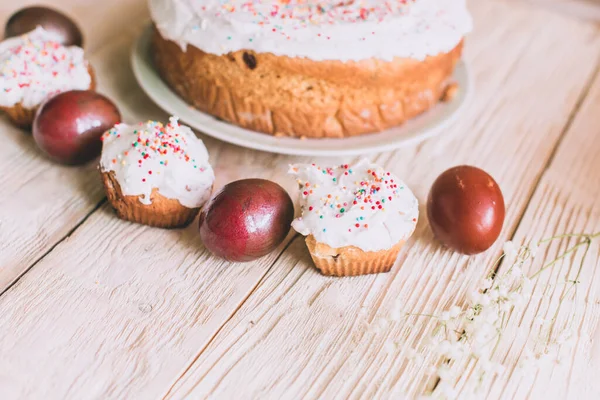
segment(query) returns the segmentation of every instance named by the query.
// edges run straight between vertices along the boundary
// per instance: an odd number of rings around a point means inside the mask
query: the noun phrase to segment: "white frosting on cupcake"
[[[272,53],[279,56],[304,57],[317,61],[328,60],[355,61],[373,58],[390,61],[395,57],[422,59],[453,49],[472,28],[472,21],[464,0],[324,0],[318,1],[288,0],[149,0],[150,11],[153,19],[163,37],[176,42],[184,49],[190,44],[208,53],[220,55],[239,50],[252,50],[259,53]]]
[[[20,102],[24,108],[34,108],[51,96],[69,90],[88,90],[92,81],[82,49],[76,46],[65,47],[58,42],[59,38],[54,34],[39,27],[32,31],[22,36],[6,39],[0,43],[0,106],[11,107]]]
[[[302,215],[291,223],[293,228],[304,236],[313,235],[317,241],[335,248],[354,246],[366,251],[388,250],[400,241],[408,238],[414,231],[418,217],[418,201],[408,187],[397,177],[365,159],[354,165],[343,165],[330,168],[323,168],[313,164],[305,164],[291,165],[289,173],[296,177],[301,190],[300,201]]]
[[[172,117],[167,125],[153,121],[134,125],[118,124],[102,136],[103,146],[100,167],[102,172],[114,172],[123,194],[127,196],[140,196],[139,200],[144,204],[151,204],[150,194],[156,188],[159,194],[170,199],[176,199],[184,206],[190,208],[200,207],[209,199],[215,177],[209,160],[208,152],[201,139],[197,138],[191,128],[179,124],[177,117]]]

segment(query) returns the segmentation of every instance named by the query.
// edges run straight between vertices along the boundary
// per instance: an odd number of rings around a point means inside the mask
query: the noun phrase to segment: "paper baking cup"
[[[33,122],[37,108],[30,109],[22,106],[20,102],[11,107],[0,107],[7,115],[13,124],[21,128],[25,129],[30,128]]]
[[[111,204],[120,218],[129,221],[155,227],[171,229],[184,227],[190,224],[200,212],[200,208],[188,208],[182,205],[176,200],[166,198],[161,196],[155,189],[151,195],[151,203],[147,205],[140,202],[139,196],[124,196],[113,172],[102,172],[102,179],[108,199]]]
[[[405,241],[400,241],[390,249],[371,252],[364,251],[354,246],[350,246],[339,248],[333,248],[325,244],[317,242],[314,237],[311,235],[306,238],[306,243],[315,265],[324,275],[341,277],[344,276],[354,276],[379,273],[389,272],[393,266]]]

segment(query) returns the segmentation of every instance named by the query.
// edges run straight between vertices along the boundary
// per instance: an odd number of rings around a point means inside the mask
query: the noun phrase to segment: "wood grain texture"
[[[105,205],[14,285],[0,300],[7,308],[0,315],[0,330],[3,334],[0,363],[0,398],[151,398],[164,391],[178,378],[206,344],[251,292],[291,239],[291,235],[279,249],[257,262],[243,265],[229,263],[210,256],[199,242],[196,223],[183,231],[167,231],[131,224],[117,219],[109,206]],[[142,19],[136,26],[132,24],[117,39],[98,47],[91,59],[103,83],[102,92],[116,100],[126,121],[153,119],[166,120],[167,115],[152,104],[137,86],[128,63],[130,47],[145,23]],[[217,176],[216,189],[230,181],[247,177],[261,177],[278,181],[290,190],[296,183],[285,178],[289,158],[242,149],[205,138]],[[97,170],[86,171],[92,180],[89,186],[102,191]],[[23,348],[29,348],[30,355],[23,356]],[[55,180],[51,182],[57,189],[61,187]]]
[[[493,250],[481,256],[466,258],[442,249],[433,241],[424,221],[420,223],[416,240],[409,243],[399,262],[389,275],[348,279],[325,278],[315,273],[301,239],[295,240],[252,295],[203,352],[193,366],[171,390],[167,398],[233,398],[241,387],[250,398],[395,398],[416,396],[426,391],[435,380],[427,368],[438,361],[426,347],[427,334],[435,325],[434,319],[413,317],[396,322],[390,321],[392,310],[397,307],[409,313],[436,314],[453,304],[460,303],[486,273],[503,240],[511,236],[560,135],[567,125],[564,112],[571,109],[581,86],[571,83],[576,90],[563,88],[568,96],[555,103],[544,93],[549,83],[558,84],[564,74],[570,74],[566,54],[574,50],[573,59],[588,59],[588,68],[578,77],[590,79],[597,61],[598,49],[598,36],[592,28],[567,47],[558,48],[567,31],[573,33],[582,26],[545,12],[531,13],[516,5],[474,6],[479,28],[470,43],[470,57],[476,74],[478,91],[471,120],[462,122],[456,129],[466,132],[477,130],[476,138],[466,134],[461,142],[446,137],[423,144],[415,160],[404,153],[381,157],[390,167],[408,179],[421,200],[446,160],[476,164],[492,172],[504,190],[508,206],[507,222],[501,239]],[[478,57],[484,43],[487,48],[503,49],[499,54],[512,61],[499,62],[486,50],[484,59]],[[410,347],[420,350],[424,361],[416,362],[408,355]],[[500,23],[486,25],[481,13],[484,9]],[[524,37],[518,27],[525,23],[537,33]],[[390,340],[398,342],[398,348],[390,350],[383,345]],[[538,390],[551,392],[550,382],[544,382]],[[529,232],[531,228],[521,223],[519,233]],[[598,263],[598,254],[591,254],[591,266]],[[580,171],[569,169],[568,179]],[[556,229],[569,230],[578,226],[563,226]],[[537,63],[543,52],[544,64]],[[572,187],[562,192],[568,196]],[[504,49],[517,52],[508,55]],[[560,216],[561,208],[553,212]],[[423,159],[430,162],[428,169]]]
[[[507,360],[509,365],[515,365],[525,347],[534,348],[544,334],[535,318],[553,319],[557,310],[557,328],[551,340],[555,340],[564,327],[574,329],[576,342],[573,349],[567,352],[560,362],[542,370],[534,377],[522,380],[513,368],[494,381],[489,392],[489,398],[578,398],[585,399],[600,398],[600,383],[596,377],[600,362],[600,248],[597,239],[585,259],[581,275],[576,277],[583,254],[583,250],[559,263],[555,268],[542,274],[536,284],[533,299],[522,313],[513,313],[502,343],[496,354],[499,359]],[[536,191],[515,236],[516,242],[529,241],[533,232],[536,239],[550,237],[568,232],[600,232],[600,137],[598,133],[598,116],[600,112],[600,74],[597,74],[589,95],[569,130]],[[544,250],[543,258],[536,260],[532,273],[543,266],[543,260],[552,260],[579,241],[573,240],[554,243]],[[567,282],[575,279],[579,281],[576,293]],[[560,299],[564,295],[565,299],[560,305]]]
[[[545,7],[559,13],[571,15],[571,16],[585,20],[589,20],[596,23],[600,22],[600,1],[596,0],[510,0],[513,1],[522,1],[530,3],[534,6],[540,6]]]
[[[14,127],[3,117],[0,123],[0,134],[4,141],[0,149],[0,236],[0,294],[4,291],[35,262],[39,259],[83,221],[104,198],[94,163],[82,167],[62,167],[46,159],[36,147],[31,134]],[[111,82],[114,88],[116,82],[109,78],[113,76],[110,71],[114,66],[114,62],[109,64],[103,61],[107,54],[96,50],[118,34],[111,29],[106,29],[105,18],[117,23],[126,18],[135,19],[147,13],[145,6],[137,2],[121,7],[96,8],[91,0],[77,2],[78,6],[67,13],[74,16],[86,34],[86,53],[97,70],[100,92],[111,91]],[[38,3],[25,1],[18,5],[0,3],[0,21],[4,22],[18,7]],[[143,19],[132,25],[139,28]],[[127,64],[119,63],[120,68],[128,68]],[[117,19],[120,10],[126,12]]]
[[[395,324],[385,329],[374,329],[374,324],[398,301],[413,312],[434,312],[458,300],[485,272],[480,266],[498,252],[472,258],[457,256],[440,248],[433,240],[423,217],[415,236],[391,274],[348,279],[324,278],[313,269],[301,238],[297,237],[257,263],[233,264],[213,258],[202,248],[192,227],[182,231],[163,231],[118,221],[105,205],[0,297],[0,386],[3,398],[154,398],[168,394],[171,398],[217,396],[239,397],[241,389],[250,396],[277,398],[284,394],[311,397],[385,397],[395,393],[417,393],[430,382],[417,379],[419,366],[409,364],[403,349],[388,356],[381,347],[390,336],[417,346],[432,324],[420,319]],[[467,57],[475,75],[478,95],[463,118],[445,134],[414,148],[371,157],[405,178],[422,202],[432,181],[444,168],[464,162],[481,166],[497,178],[505,193],[509,211],[503,237],[511,235],[595,67],[600,50],[596,28],[524,6],[472,1],[477,27],[468,44]],[[110,11],[86,9],[86,27],[97,27],[100,40],[92,39],[93,59],[103,92],[118,102],[126,121],[167,118],[139,90],[128,66],[128,51],[143,21],[145,2],[136,1]],[[210,151],[220,185],[243,176],[275,179],[292,192],[294,182],[285,177],[287,163],[308,160],[244,150],[203,137]],[[48,185],[61,192],[75,181],[49,177]],[[98,190],[99,184],[94,179],[86,191]],[[42,196],[33,184],[31,196]],[[96,171],[82,171],[85,179]]]
[[[33,263],[49,250],[87,216],[103,198],[102,190],[97,184],[95,166],[91,165],[82,168],[64,167],[56,165],[44,157],[37,149],[30,134],[13,127],[4,119],[0,124],[0,133],[2,140],[0,153],[0,294]]]
[[[0,332],[5,333],[0,344],[0,387],[4,398],[151,398],[162,392],[182,372],[220,327],[242,303],[282,251],[285,244],[268,256],[254,263],[235,264],[212,258],[199,241],[196,222],[185,230],[162,230],[129,223],[118,219],[106,204],[68,239],[60,244],[0,299]],[[227,180],[256,175],[252,167],[244,171],[221,169],[217,163],[216,171]],[[249,159],[263,171],[270,171],[260,161]],[[267,179],[277,176],[263,174]],[[228,164],[233,160],[222,157]]]

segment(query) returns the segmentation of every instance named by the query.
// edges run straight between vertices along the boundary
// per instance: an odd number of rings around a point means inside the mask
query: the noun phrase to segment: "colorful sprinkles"
[[[216,17],[226,16],[230,14],[241,13],[251,16],[251,21],[258,25],[269,26],[272,31],[282,30],[282,21],[293,21],[296,30],[309,25],[345,23],[358,23],[364,21],[382,21],[391,16],[406,13],[408,6],[418,0],[323,0],[319,1],[299,0],[218,0],[218,6],[208,10],[206,6],[201,7],[202,11],[213,11]]]
[[[369,229],[369,224],[364,222],[379,213],[385,213],[388,206],[398,198],[404,186],[399,186],[393,176],[381,168],[368,168],[365,174],[361,173],[358,177],[347,163],[333,168],[323,168],[312,163],[310,167],[313,171],[314,180],[307,180],[297,179],[302,195],[302,201],[303,219],[313,214],[322,219],[326,218],[344,222],[348,231]],[[290,172],[295,175],[299,175],[298,166],[292,166]],[[316,190],[324,183],[323,178],[328,191]],[[326,232],[326,227],[322,232]],[[330,180],[329,184],[325,183]]]
[[[409,12],[409,6],[417,0],[324,0],[318,1],[296,0],[220,0],[214,6],[208,7],[204,5],[198,8],[209,16],[229,19],[234,14],[243,15],[244,22],[249,22],[260,27],[264,27],[266,32],[271,32],[284,36],[287,40],[291,39],[286,32],[303,29],[311,26],[345,24],[355,24],[369,21],[374,22],[382,22],[394,16],[404,15]],[[332,38],[317,32],[316,36],[328,40]],[[201,24],[192,28],[202,30],[206,28]],[[226,38],[231,41],[231,35]],[[373,36],[376,32],[370,32]]]
[[[87,89],[92,81],[88,71],[87,63],[84,59],[82,49],[74,47],[66,47],[53,40],[51,34],[39,28],[20,37],[5,41],[0,52],[0,102],[6,105],[20,101],[27,90],[34,103],[38,103],[50,95],[71,89]]]
[[[157,193],[167,198],[179,201],[181,205],[190,208],[198,208],[210,197],[214,180],[214,173],[210,165],[208,152],[201,139],[197,138],[190,128],[179,123],[178,118],[173,116],[166,124],[155,121],[149,121],[136,124],[118,124],[101,136],[103,142],[100,164],[100,168],[103,173],[112,173],[119,185],[123,196],[136,196],[141,203],[147,205],[152,203],[153,193]]]
[[[204,172],[204,167],[199,167],[195,160],[187,151],[187,138],[180,133],[180,124],[176,118],[172,118],[166,126],[156,121],[149,121],[145,123],[140,123],[137,128],[132,131],[131,144],[129,148],[110,161],[114,164],[119,163],[124,166],[133,159],[133,163],[140,168],[146,168],[146,161],[151,160],[157,160],[162,170],[168,166],[170,158],[174,157],[192,165],[196,169]],[[102,141],[109,141],[115,139],[121,138],[119,124],[105,133],[101,136]],[[155,173],[160,175],[160,170],[147,169],[147,174],[151,175]],[[146,178],[141,178],[142,182],[146,182]],[[128,157],[134,153],[136,157]]]

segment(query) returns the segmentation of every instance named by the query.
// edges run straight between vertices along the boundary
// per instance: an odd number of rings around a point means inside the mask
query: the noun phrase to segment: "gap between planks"
[[[535,7],[542,7],[564,15],[565,13],[573,18],[599,23],[600,21],[600,3],[596,0],[511,0],[509,1],[527,3]]]
[[[97,178],[93,163],[75,167],[66,167],[54,164],[39,153],[30,135],[13,127],[3,118],[0,129],[9,131],[13,136],[14,141],[5,151],[3,159],[10,161],[0,165],[4,178],[8,184],[2,182],[5,196],[0,196],[3,211],[0,215],[0,242],[0,297],[56,247],[75,232],[105,201],[101,186],[96,182]],[[100,78],[99,92],[114,91],[111,87],[111,79],[102,71],[107,69],[101,55],[118,41],[117,34],[112,29],[92,36],[91,44],[86,49],[86,53]],[[147,13],[145,4],[139,3],[128,9],[136,21],[144,22],[146,17],[138,18]],[[37,196],[45,199],[48,205],[41,211],[40,201],[36,201],[33,211],[28,205],[18,201],[19,195],[31,199]],[[89,28],[91,15],[76,15],[84,27]],[[1,20],[5,20],[14,5],[9,7],[0,6]],[[138,31],[137,23],[124,29],[120,34]],[[70,181],[59,195],[56,187],[63,184],[66,177]],[[20,164],[10,163],[11,158],[19,159]],[[38,170],[48,174],[40,177]],[[79,4],[88,2],[92,0],[82,0]],[[2,221],[3,217],[7,217],[7,221]],[[2,248],[9,250],[3,253]],[[90,32],[86,29],[86,36]],[[8,203],[6,208],[4,202]]]
[[[510,229],[509,238],[514,238],[515,235],[522,221],[524,216],[528,210],[534,193],[538,188],[550,165],[568,132],[585,99],[587,98],[591,86],[598,72],[599,64],[596,60],[595,67],[582,87],[582,89],[564,124],[561,129],[556,141],[549,152],[544,164],[540,167],[540,173],[536,175],[528,192],[527,200],[520,211],[513,225]],[[171,386],[169,393],[174,389]]]
[[[269,271],[275,263],[274,261],[268,269]],[[218,331],[222,330],[221,329],[225,324],[222,324]],[[212,341],[215,336],[213,335],[214,336],[210,339],[212,343]],[[260,279],[261,281],[263,280],[265,275],[263,275],[264,276]],[[253,293],[255,289],[253,289],[252,291]],[[239,308],[239,307],[235,310],[237,311]],[[279,255],[278,258],[282,256],[280,255]],[[291,244],[291,241],[290,242]],[[256,289],[256,286],[255,287]],[[246,298],[247,300],[247,297]]]
[[[539,186],[555,158],[557,153],[581,109],[581,107],[589,95],[591,87],[600,75],[600,57],[596,62],[596,66],[594,71],[589,77],[576,103],[565,124],[557,141],[548,158],[546,163],[538,177],[533,184],[527,201],[520,216],[512,228],[512,232],[509,236],[510,240],[514,240],[517,232],[525,216],[527,211],[533,200],[534,194],[539,188]],[[504,262],[503,258],[497,265],[493,272],[496,273],[500,270]]]
[[[226,324],[231,320],[246,301],[256,290],[263,282],[273,267],[278,262],[281,257],[294,241],[298,239],[301,235],[293,233],[293,235],[281,250],[280,252],[270,265],[266,268],[264,274],[259,278],[255,284],[249,291],[246,296],[242,298],[236,308],[232,310],[230,314],[214,332],[210,338],[206,342],[198,351],[197,353],[185,368],[181,374],[177,376],[164,394],[159,397],[164,400],[171,394],[172,389],[176,386],[179,381],[190,369],[196,362],[206,348],[211,345],[214,340],[218,335]]]
[[[104,61],[111,58],[106,56],[113,48],[120,47],[114,43],[130,37],[138,37],[141,31],[147,24],[146,18],[147,10],[141,7],[135,13],[135,20],[140,22],[128,27],[123,31],[116,33],[111,32],[102,40],[95,41],[86,51],[88,57],[96,68],[96,76],[101,75],[99,92],[107,95],[113,99],[120,98],[118,94],[113,94],[117,90],[107,76],[101,72],[106,68]],[[14,286],[41,261],[57,247],[75,233],[94,213],[98,211],[108,199],[104,196],[94,205],[90,207],[88,212],[82,216],[70,227],[66,233],[58,237],[51,243],[25,267],[14,276],[9,278],[8,282],[5,286],[0,285],[0,297],[6,293]],[[132,111],[128,107],[120,110],[123,116],[123,121],[130,121],[135,118]],[[216,145],[214,150],[213,154],[220,154],[220,145]],[[96,171],[90,172],[90,175],[96,175]],[[125,46],[128,52],[129,46]],[[116,74],[120,71],[112,71]],[[44,159],[44,163],[50,162]],[[101,185],[99,178],[98,185]]]
[[[18,283],[21,278],[25,275],[32,269],[50,253],[65,240],[69,239],[70,236],[74,234],[76,230],[80,227],[98,210],[106,203],[107,199],[105,196],[93,209],[89,212],[76,224],[70,229],[68,233],[51,245],[48,250],[44,252],[41,256],[34,261],[5,287],[4,290],[0,291],[0,297],[10,290],[14,285]]]

